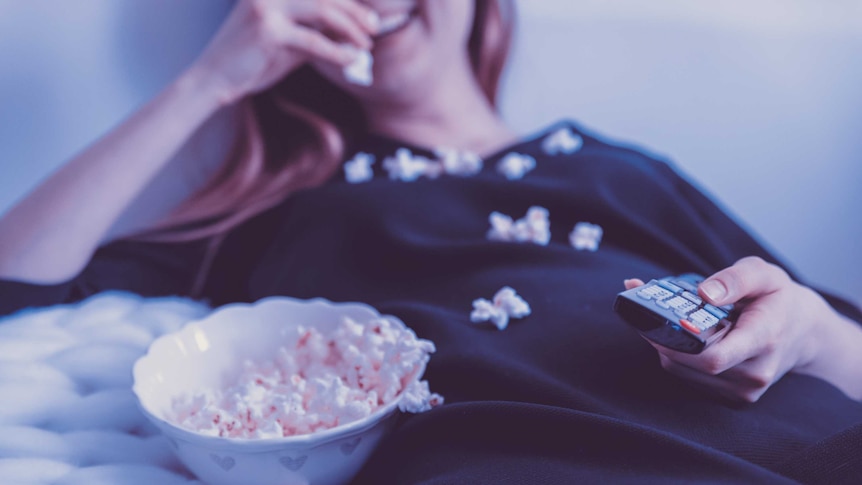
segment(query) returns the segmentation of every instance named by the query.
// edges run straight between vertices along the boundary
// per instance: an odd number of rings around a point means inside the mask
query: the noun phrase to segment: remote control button
[[[692,284],[697,285],[704,281],[703,276],[693,273],[687,273],[679,276],[677,279],[692,283]]]
[[[707,304],[702,308],[714,316],[719,319],[727,318],[728,313],[710,304]]]
[[[671,298],[666,302],[669,308],[676,310],[678,308],[690,303],[689,301],[679,296],[674,296],[676,297]]]
[[[709,328],[717,323],[718,323],[719,319],[714,316],[703,309],[700,309],[689,315],[689,320],[703,330]]]
[[[686,291],[682,293],[682,296],[697,305],[701,305],[704,301],[698,296],[689,292]]]
[[[670,299],[656,300],[655,303],[656,305],[664,309],[668,309],[671,307],[670,306],[669,302],[674,299],[672,298],[668,298]]]
[[[695,334],[700,334],[701,332],[702,331],[690,322],[684,319],[680,319],[679,322],[681,326]]]
[[[673,295],[670,292],[658,286],[651,286],[639,290],[636,294],[641,298],[646,300],[657,299],[663,299]]]
[[[678,286],[693,293],[697,293],[697,286],[694,284],[688,281],[684,280],[675,280],[674,283]]]
[[[656,283],[661,286],[673,293],[676,294],[684,290],[680,287],[672,283],[665,280],[658,280]]]
[[[675,314],[681,317],[688,317],[689,313],[697,307],[693,304],[687,301],[687,304],[677,308],[673,310]]]

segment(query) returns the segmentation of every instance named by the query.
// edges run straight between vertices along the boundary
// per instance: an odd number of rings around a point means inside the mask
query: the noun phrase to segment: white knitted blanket
[[[145,299],[126,293],[110,292],[95,296],[81,303],[28,311],[0,320],[0,485],[54,484],[59,485],[165,485],[199,483],[173,455],[167,442],[139,411],[132,393],[132,365],[155,337],[177,330],[189,321],[206,315],[209,309],[200,303],[178,298]]]

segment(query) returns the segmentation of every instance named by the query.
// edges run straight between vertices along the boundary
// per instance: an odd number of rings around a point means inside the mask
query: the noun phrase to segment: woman
[[[398,317],[439,347],[426,374],[434,389],[447,398],[447,405],[408,420],[377,452],[357,480],[364,483],[571,483],[578,480],[641,480],[778,481],[815,476],[804,460],[831,450],[832,436],[862,421],[862,335],[860,310],[798,284],[769,254],[710,201],[664,163],[602,141],[564,121],[521,141],[502,122],[493,107],[512,29],[512,5],[506,0],[241,0],[202,56],[158,97],[60,170],[0,221],[0,301],[3,311],[74,300],[103,289],[120,288],[148,295],[179,294],[205,298],[216,305],[277,294],[365,302]],[[741,302],[743,312],[730,335],[694,357],[656,346],[657,354],[609,309],[625,276],[657,277],[691,271],[711,275],[699,292],[715,305]],[[232,156],[208,186],[152,231],[96,249],[125,207],[202,122],[222,106],[240,104],[246,120]],[[500,332],[470,322],[470,303],[510,284],[532,305],[532,315]],[[550,212],[549,244],[519,243],[485,237],[491,211],[520,217],[533,205]],[[597,251],[578,251],[569,245],[566,234],[578,221],[601,225],[605,237]],[[375,59],[372,86],[350,84],[341,70],[369,48]],[[503,177],[496,168],[509,153],[535,157],[535,167],[524,175],[529,163]],[[373,177],[355,175],[354,166],[358,152],[374,155]],[[438,146],[454,149],[454,169],[429,162]],[[558,154],[544,143],[562,129],[571,144]],[[475,160],[464,153],[481,154],[483,168],[457,162]]]

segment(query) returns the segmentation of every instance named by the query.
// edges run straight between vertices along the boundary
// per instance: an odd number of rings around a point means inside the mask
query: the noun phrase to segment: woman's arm
[[[108,230],[133,199],[162,168],[201,124],[219,108],[267,88],[312,57],[343,65],[352,61],[356,50],[345,48],[320,32],[324,30],[364,48],[371,47],[370,35],[376,27],[372,10],[352,0],[242,0],[236,7],[203,54],[190,69],[142,109],[55,173],[0,220],[0,278],[43,284],[50,284],[68,280],[84,268]]]
[[[108,230],[131,202],[194,132],[219,106],[215,91],[207,88],[200,76],[186,73],[134,115],[57,171],[0,220],[0,278],[50,284],[68,280],[81,271]]]

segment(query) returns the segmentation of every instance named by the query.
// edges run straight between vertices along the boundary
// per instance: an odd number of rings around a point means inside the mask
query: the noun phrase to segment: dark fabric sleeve
[[[722,244],[729,249],[728,254],[733,255],[733,261],[724,261],[723,265],[728,266],[737,260],[747,256],[758,256],[783,268],[797,281],[810,287],[816,291],[837,311],[843,315],[862,324],[862,309],[850,302],[833,294],[820,290],[799,277],[793,269],[779,258],[737,221],[728,214],[727,210],[721,207],[702,189],[682,175],[671,164],[661,163],[663,169],[680,194],[699,214],[704,222],[712,228],[714,234],[722,238]]]
[[[154,243],[131,241],[119,241],[104,246],[97,251],[91,261],[80,274],[68,281],[52,285],[41,285],[9,280],[0,280],[0,315],[6,315],[22,309],[74,302],[105,290],[125,290],[145,296],[163,296],[170,295],[189,296],[196,276],[205,256],[208,241],[198,241],[190,243]]]
[[[249,219],[223,236],[183,243],[160,243],[124,240],[108,244],[100,248],[83,271],[73,279],[57,285],[36,285],[18,281],[0,280],[0,316],[23,309],[75,302],[105,290],[124,290],[144,296],[183,296],[201,299],[214,306],[237,301],[248,301],[248,283],[254,270],[280,226],[278,222],[287,206],[283,204]]]

